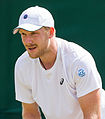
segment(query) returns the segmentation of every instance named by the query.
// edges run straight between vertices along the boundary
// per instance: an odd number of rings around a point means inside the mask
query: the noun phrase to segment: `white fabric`
[[[16,34],[19,28],[26,29],[24,30],[31,31],[35,31],[39,29],[44,26],[49,27],[53,27],[54,29],[54,20],[51,14],[47,9],[37,6],[33,7],[31,7],[27,9],[24,11],[23,12],[20,16],[19,21],[19,25],[14,29],[13,33]]]
[[[100,76],[97,70],[93,59],[91,55],[85,50],[79,46],[73,43],[62,40],[58,38],[57,37],[58,48],[57,57],[56,61],[54,65],[51,69],[47,70],[44,70],[41,65],[38,58],[36,59],[31,59],[26,51],[17,61],[15,67],[15,78],[16,98],[17,100],[26,103],[30,103],[37,102],[38,104],[41,108],[47,119],[83,119],[83,114],[77,99],[82,96],[87,94],[92,91],[102,87],[101,80]],[[102,110],[102,112],[104,107],[105,109],[105,104],[103,100],[102,102],[102,106],[103,104]],[[103,115],[102,119],[105,119],[105,115]],[[103,96],[105,92],[103,94],[102,92],[102,97],[105,97],[105,96]],[[61,80],[64,79],[64,82]]]

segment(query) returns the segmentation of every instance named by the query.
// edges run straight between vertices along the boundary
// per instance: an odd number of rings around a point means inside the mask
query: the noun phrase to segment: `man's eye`
[[[24,33],[20,33],[24,36],[27,34]]]

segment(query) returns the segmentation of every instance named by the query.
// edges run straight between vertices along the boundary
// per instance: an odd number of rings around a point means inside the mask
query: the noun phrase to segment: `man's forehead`
[[[40,29],[35,31],[28,31],[23,29],[19,29],[19,33],[23,33],[22,32],[26,33],[30,33],[31,34],[36,33],[40,31]]]

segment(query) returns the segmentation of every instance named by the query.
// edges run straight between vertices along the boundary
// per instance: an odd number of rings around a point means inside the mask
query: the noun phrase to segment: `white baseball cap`
[[[35,31],[39,29],[44,26],[47,27],[53,27],[54,29],[54,20],[51,14],[47,9],[37,6],[33,7],[31,7],[22,12],[22,14],[20,16],[19,21],[19,25],[13,30],[13,34],[16,34],[20,28],[28,31]]]

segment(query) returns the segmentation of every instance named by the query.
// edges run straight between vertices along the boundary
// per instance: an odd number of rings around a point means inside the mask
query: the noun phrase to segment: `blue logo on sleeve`
[[[84,69],[79,69],[78,71],[78,75],[81,77],[85,76],[85,72]]]

